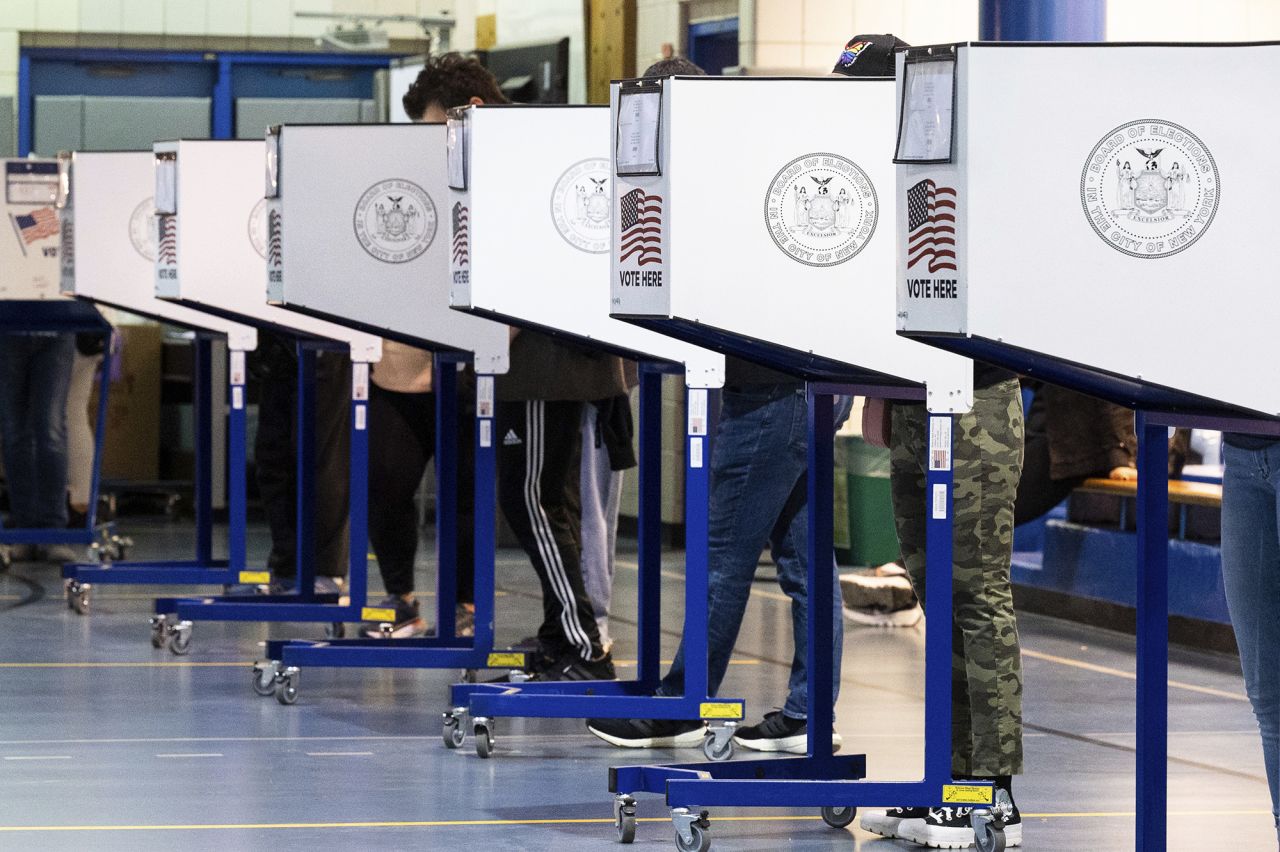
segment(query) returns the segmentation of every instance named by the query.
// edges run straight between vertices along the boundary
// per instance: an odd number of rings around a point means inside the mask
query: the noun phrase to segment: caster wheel
[[[168,629],[167,616],[153,615],[150,620],[150,642],[153,648],[159,649],[164,647],[168,633]]]
[[[487,759],[492,756],[494,748],[494,740],[491,728],[486,724],[476,724],[473,729],[475,742],[475,747],[477,755],[481,758]]]
[[[80,584],[77,594],[70,601],[71,608],[78,614],[83,615],[89,614],[91,606],[91,588],[90,584]]]
[[[325,626],[325,636],[329,639],[340,639],[345,637],[346,633],[345,624],[341,622],[335,622]]]
[[[721,744],[717,744],[717,737],[712,733],[708,733],[704,738],[702,745],[702,752],[707,759],[713,761],[725,761],[731,759],[735,752],[735,743],[731,736]]]
[[[975,825],[975,839],[974,844],[977,852],[1005,852],[1005,836],[1003,828],[996,827],[994,823],[983,820],[980,825]]]
[[[278,664],[274,661],[266,663],[258,663],[254,665],[252,686],[255,694],[264,697],[270,697],[275,691],[275,683]]]
[[[821,808],[821,815],[824,822],[830,827],[840,829],[845,828],[851,824],[856,817],[857,811],[856,807],[846,806],[830,806]]]
[[[681,852],[707,852],[711,846],[711,838],[709,832],[709,823],[704,812],[702,816],[690,823],[687,828],[688,836],[686,837],[680,830],[676,830],[676,848]]]
[[[630,844],[634,841],[637,823],[636,812],[636,802],[631,796],[616,796],[614,803],[614,814],[615,826],[619,843]]]
[[[279,704],[288,706],[296,703],[299,689],[299,670],[292,666],[275,680],[275,698]]]
[[[461,682],[464,683],[473,684],[478,682],[478,671],[475,669],[464,669],[461,674]]]
[[[452,714],[444,714],[444,719],[442,736],[445,747],[452,750],[460,748],[465,740],[465,732],[462,726],[462,717]]]
[[[178,656],[186,656],[189,652],[192,639],[192,622],[184,621],[172,628],[169,634],[168,647],[171,653]]]

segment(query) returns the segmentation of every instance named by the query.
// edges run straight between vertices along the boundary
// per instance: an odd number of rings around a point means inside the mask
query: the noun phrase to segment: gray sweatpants
[[[581,428],[582,450],[580,472],[581,520],[581,564],[584,583],[593,607],[603,648],[608,650],[612,643],[608,623],[615,563],[617,528],[623,479],[623,472],[611,470],[607,448],[595,445],[597,411],[595,405],[587,404],[583,406]]]

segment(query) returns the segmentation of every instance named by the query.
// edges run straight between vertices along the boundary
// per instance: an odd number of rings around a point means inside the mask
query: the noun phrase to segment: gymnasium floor
[[[21,564],[0,581],[0,850],[327,849],[615,850],[606,767],[641,760],[700,759],[699,751],[645,753],[616,750],[588,735],[579,721],[499,719],[496,757],[482,761],[470,746],[447,752],[440,741],[440,719],[453,671],[304,670],[299,702],[290,708],[252,694],[249,668],[264,637],[320,635],[320,626],[197,623],[191,655],[178,659],[148,643],[147,615],[154,589],[98,586],[92,614],[83,618],[65,608],[56,569]],[[1027,773],[1014,787],[1024,815],[1027,851],[1133,849],[1133,655],[1131,638],[1028,614],[1021,619],[1025,668]],[[1174,649],[1170,678],[1170,850],[1256,850],[1276,848],[1258,737],[1234,659]],[[921,772],[923,628],[887,631],[848,629],[842,690],[837,717],[847,751],[864,751],[873,777],[906,779]],[[772,582],[758,582],[724,694],[746,697],[750,721],[783,699],[790,649],[788,603]],[[710,821],[715,850],[899,850],[917,847],[826,827],[813,811],[714,809]],[[511,641],[530,632],[540,610],[532,573],[517,552],[503,551],[499,571],[499,640]],[[188,554],[190,527],[128,521],[137,559]],[[633,657],[634,555],[624,553],[616,584],[615,658]],[[672,827],[658,796],[642,797],[635,850],[674,850]],[[678,639],[681,554],[667,554],[667,655]],[[253,529],[251,557],[266,550],[262,529]],[[430,566],[423,556],[421,588],[430,588]]]

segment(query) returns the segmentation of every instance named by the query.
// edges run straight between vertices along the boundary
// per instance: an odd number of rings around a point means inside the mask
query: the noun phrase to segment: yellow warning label
[[[969,785],[944,785],[942,801],[946,804],[977,805],[990,805],[993,800],[993,787],[989,786]]]
[[[525,654],[517,652],[499,652],[489,654],[487,660],[487,667],[498,668],[509,667],[520,668],[525,665]]]
[[[729,702],[705,702],[700,704],[699,716],[703,719],[726,719],[735,720],[743,718],[743,709],[741,703]]]
[[[394,624],[396,619],[395,608],[363,607],[361,611],[361,620],[369,622],[389,622]]]
[[[241,571],[239,574],[239,583],[244,584],[269,584],[271,580],[270,572],[266,571]]]

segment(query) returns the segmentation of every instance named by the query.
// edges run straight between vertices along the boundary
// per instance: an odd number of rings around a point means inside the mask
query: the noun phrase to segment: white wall
[[[1109,0],[1107,7],[1107,40],[1112,41],[1266,41],[1280,40],[1280,3],[1275,0]]]

